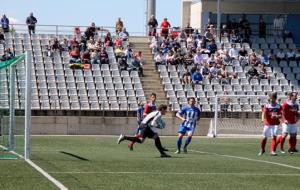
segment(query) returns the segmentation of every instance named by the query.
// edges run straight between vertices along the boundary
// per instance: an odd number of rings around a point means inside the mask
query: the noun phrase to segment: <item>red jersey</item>
[[[288,100],[286,101],[282,104],[282,108],[284,112],[284,117],[286,120],[285,122],[288,124],[295,124],[297,122],[297,118],[298,114],[299,106],[297,103],[293,103],[292,101]]]
[[[145,116],[154,111],[157,109],[156,106],[156,104],[148,103],[147,103],[144,108],[144,116]]]
[[[281,106],[278,103],[272,104],[269,103],[265,105],[263,111],[265,114],[264,125],[268,126],[271,125],[279,125],[280,123],[280,119],[274,116],[281,115],[282,115],[282,110]]]
[[[171,26],[169,22],[167,21],[163,21],[160,26],[161,28],[161,32],[164,33],[168,33],[168,28]]]

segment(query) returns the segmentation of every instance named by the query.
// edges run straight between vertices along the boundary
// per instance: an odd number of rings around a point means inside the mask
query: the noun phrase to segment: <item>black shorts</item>
[[[143,139],[147,137],[149,138],[153,138],[156,134],[156,133],[152,131],[152,129],[148,126],[140,126],[140,132],[141,136]]]

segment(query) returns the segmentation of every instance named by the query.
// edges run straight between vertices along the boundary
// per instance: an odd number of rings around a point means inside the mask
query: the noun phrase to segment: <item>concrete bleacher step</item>
[[[151,94],[153,92],[157,94],[157,102],[158,104],[162,104],[162,103],[166,104],[168,103],[168,99],[167,99],[158,73],[156,70],[154,63],[153,56],[149,47],[149,45],[148,41],[141,43],[140,41],[138,42],[134,42],[132,43],[134,52],[141,51],[142,51],[143,59],[144,60],[143,64],[143,68],[145,77],[142,77],[141,80],[146,98],[149,99]],[[171,113],[167,115],[167,117],[171,117],[172,115]]]

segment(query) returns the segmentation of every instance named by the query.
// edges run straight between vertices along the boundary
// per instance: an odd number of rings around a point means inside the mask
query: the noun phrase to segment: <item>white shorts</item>
[[[297,134],[297,125],[295,124],[289,124],[283,123],[282,126],[282,134],[286,133],[289,134]]]
[[[277,136],[278,125],[268,125],[270,126],[265,125],[263,129],[263,134],[262,132],[263,137],[270,137]]]

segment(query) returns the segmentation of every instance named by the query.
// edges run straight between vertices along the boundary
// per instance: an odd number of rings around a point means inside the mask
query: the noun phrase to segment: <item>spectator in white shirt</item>
[[[197,51],[196,55],[194,57],[194,63],[197,65],[202,65],[203,61],[203,59],[202,52],[200,48],[198,48]]]
[[[122,31],[122,32],[119,33],[120,38],[124,41],[127,41],[129,37],[129,33],[127,32],[125,26]]]
[[[239,51],[236,47],[236,44],[232,44],[231,47],[233,48],[230,48],[229,53],[229,55],[231,58],[238,59],[239,55]]]
[[[274,32],[274,36],[282,37],[282,35],[284,27],[285,22],[283,17],[280,15],[278,15],[274,20],[273,26]]]
[[[226,50],[223,43],[222,43],[218,51],[218,53],[221,55],[219,56],[223,56],[224,55]]]
[[[161,54],[163,53],[160,52],[160,50],[154,58],[156,67],[157,69],[158,65],[165,65],[166,61],[165,56]]]
[[[285,59],[285,54],[281,48],[277,53],[276,56],[276,58],[278,62]]]
[[[295,51],[292,50],[294,49],[289,49],[289,50],[286,54],[286,58],[289,60],[295,60]]]

